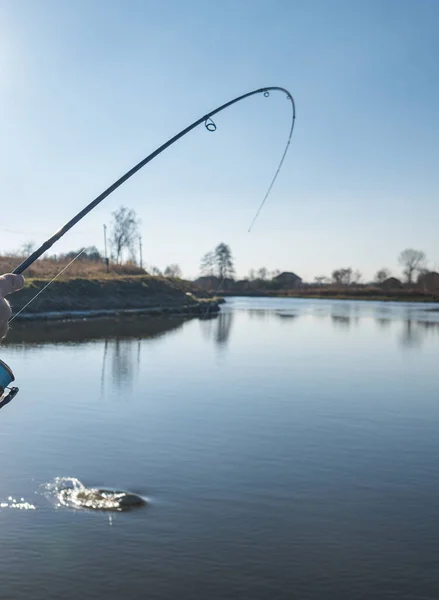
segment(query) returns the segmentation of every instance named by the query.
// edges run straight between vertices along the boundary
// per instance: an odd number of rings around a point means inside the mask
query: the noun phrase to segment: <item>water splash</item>
[[[46,494],[55,498],[57,506],[78,509],[89,509],[103,511],[125,511],[142,506],[146,505],[146,500],[140,496],[125,491],[97,488],[86,488],[79,479],[71,477],[56,477],[53,481],[45,485]]]
[[[6,508],[10,508],[22,510],[36,510],[36,508],[33,504],[26,502],[22,497],[19,501],[10,496],[6,502],[0,502],[0,508],[2,509]]]

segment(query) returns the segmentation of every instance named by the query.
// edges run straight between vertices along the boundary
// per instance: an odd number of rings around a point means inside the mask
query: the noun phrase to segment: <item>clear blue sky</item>
[[[186,276],[196,276],[201,255],[223,240],[232,247],[238,274],[245,275],[252,266],[294,271],[307,280],[346,265],[362,271],[367,280],[383,265],[398,273],[397,256],[406,246],[425,250],[433,267],[439,263],[439,112],[439,2],[435,0],[185,0],[73,0],[0,0],[0,187],[3,208],[0,251],[10,251],[30,239],[40,242],[129,168],[173,134],[215,106],[251,89],[275,84],[290,89],[297,104],[296,130],[284,168],[252,233],[246,232],[279,160],[288,132],[290,109],[282,94],[252,98],[217,116],[218,131],[212,135],[202,127],[180,141],[111,196],[52,249],[56,252],[93,244],[103,248],[102,224],[110,224],[111,212],[123,204],[135,209],[142,221],[145,262],[163,267],[170,262],[179,262]]]

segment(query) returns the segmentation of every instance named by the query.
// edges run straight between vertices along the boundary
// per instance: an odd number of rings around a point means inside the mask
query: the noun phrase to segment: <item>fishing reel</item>
[[[13,382],[15,379],[14,375],[11,369],[4,361],[0,360],[0,409],[10,402],[17,394],[20,388],[14,387],[9,387],[9,384]]]

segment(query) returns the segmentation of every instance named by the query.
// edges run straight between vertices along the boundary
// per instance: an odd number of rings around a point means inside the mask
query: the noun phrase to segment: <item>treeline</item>
[[[334,270],[330,277],[324,276],[315,277],[314,282],[319,285],[331,284],[347,286],[360,284],[365,285],[381,285],[386,281],[392,279],[397,279],[388,268],[384,267],[377,271],[372,281],[364,282],[362,274],[359,270],[353,270],[351,267]],[[402,274],[401,283],[411,285],[433,270],[427,268],[427,257],[423,251],[407,248],[400,253],[398,257],[398,262],[402,268]]]
[[[283,278],[286,282],[288,278],[296,284],[299,279],[302,285],[329,286],[355,286],[380,285],[389,280],[396,279],[390,269],[384,267],[379,269],[372,280],[364,280],[363,275],[360,270],[349,267],[335,268],[329,276],[325,275],[316,276],[312,282],[305,282],[293,272],[282,273],[277,269],[271,271],[264,267],[250,269],[247,277],[243,277],[240,281],[258,282],[265,285],[278,281],[281,275],[290,275]],[[233,256],[230,248],[226,243],[221,243],[214,249],[205,254],[201,259],[200,268],[201,278],[212,277],[219,279],[235,280],[235,270]],[[411,285],[433,271],[427,268],[427,257],[423,251],[408,248],[401,252],[397,259],[402,268],[401,284]]]
[[[203,255],[200,262],[199,271],[200,276],[194,281],[206,289],[215,289],[221,281],[223,288],[274,290],[302,287],[337,288],[377,286],[407,287],[424,282],[430,277],[439,275],[427,267],[427,258],[424,251],[408,248],[401,252],[397,259],[402,271],[399,279],[386,267],[380,268],[371,281],[365,281],[361,272],[349,266],[335,269],[328,275],[317,275],[312,282],[304,282],[299,274],[291,271],[281,273],[278,269],[270,270],[265,267],[252,268],[245,277],[237,280],[233,255],[230,246],[223,242]],[[28,277],[54,277],[69,261],[74,261],[66,273],[66,277],[104,275],[124,275],[147,274],[169,278],[182,279],[183,275],[180,265],[176,263],[169,264],[163,270],[153,265],[143,265],[142,240],[139,228],[141,222],[134,210],[122,206],[112,213],[107,237],[107,226],[104,224],[105,238],[105,248],[103,253],[94,246],[67,252],[48,255],[36,262],[27,272]],[[36,249],[36,244],[30,240],[15,252],[5,253],[0,259],[0,272],[7,272],[12,270]]]

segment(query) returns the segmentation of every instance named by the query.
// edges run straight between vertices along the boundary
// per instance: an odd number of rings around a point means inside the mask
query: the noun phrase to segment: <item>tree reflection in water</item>
[[[351,328],[351,316],[331,315],[331,319],[332,323],[336,328],[347,331]]]
[[[439,323],[437,322],[407,318],[403,323],[403,330],[399,337],[399,340],[402,346],[409,348],[419,348],[428,335],[439,335]]]
[[[24,321],[15,323],[3,345],[12,348],[16,347],[24,352],[38,345],[49,345],[71,343],[79,344],[103,340],[101,377],[101,397],[104,393],[105,383],[109,377],[112,386],[118,389],[131,385],[140,370],[142,340],[161,338],[178,331],[189,317],[170,316],[166,317],[125,317],[120,317],[57,321]],[[137,339],[137,344],[133,343]]]
[[[233,311],[228,312],[221,312],[215,315],[210,316],[200,320],[200,324],[203,335],[207,340],[212,340],[220,347],[225,347],[229,340],[233,322]]]

